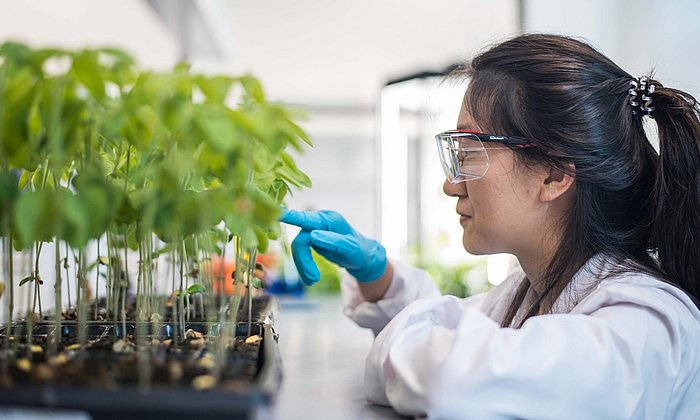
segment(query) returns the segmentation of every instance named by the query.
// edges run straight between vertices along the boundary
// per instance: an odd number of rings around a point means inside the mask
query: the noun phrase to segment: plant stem
[[[99,295],[99,287],[100,265],[100,237],[98,236],[96,245],[97,249],[97,262],[96,266],[95,287],[95,294],[94,313],[93,317],[95,321],[98,319]]]
[[[8,325],[12,325],[13,321],[14,307],[14,277],[13,256],[12,243],[13,237],[13,233],[11,230],[9,236],[7,243],[7,259],[9,267],[7,276],[8,280],[9,296],[9,308],[8,312],[9,314]]]
[[[120,289],[121,291],[120,285],[122,278],[122,265],[118,255],[118,249],[113,244],[112,248],[113,256],[112,254],[114,270],[113,275],[113,280],[111,286],[112,294],[111,298],[112,308],[111,307],[114,323],[114,327],[115,333],[117,330],[118,320],[119,295]]]
[[[154,269],[153,264],[153,237],[150,230],[146,237],[147,249],[146,247],[147,255],[147,259],[148,263],[147,268],[148,283],[147,287],[149,295],[148,306],[148,316],[150,320],[150,318],[154,312],[154,308],[156,303],[155,300],[156,299],[153,279],[153,273]]]
[[[27,309],[26,323],[27,333],[27,358],[32,359],[31,345],[33,342],[33,338],[34,312],[32,308],[30,313],[30,307],[28,304]],[[27,269],[32,270],[33,261],[35,250],[30,247],[30,254],[25,262],[27,265]],[[28,289],[28,294],[27,296],[29,302],[32,297],[32,293]]]
[[[195,236],[193,240],[194,248],[194,257],[195,261],[194,264],[196,268],[197,272],[197,277],[198,283],[202,284],[201,278],[203,277],[202,268],[203,270],[202,263],[200,257],[201,252],[199,246],[199,237]],[[204,293],[199,293],[199,312],[201,320],[203,321],[205,320],[204,307]],[[195,318],[196,316],[196,310],[195,312]]]
[[[77,269],[77,273],[76,277],[78,286],[77,291],[77,314],[78,332],[79,342],[82,348],[85,345],[87,332],[86,325],[85,302],[87,298],[84,292],[84,284],[86,279],[84,249],[80,249],[78,252],[78,257],[76,263]]]
[[[246,290],[246,298],[248,321],[248,336],[252,335],[252,285],[254,277],[255,268],[257,255],[257,249],[253,248],[249,252],[249,261],[247,277]]]
[[[144,297],[144,292],[142,289],[143,285],[144,261],[143,245],[143,241],[138,242],[138,248],[139,258],[137,266],[137,270],[136,301],[136,320],[140,322],[143,321],[143,315],[142,313],[143,307],[142,301]]]
[[[13,279],[11,274],[12,266],[11,233],[9,238],[3,238],[3,252],[6,264],[3,264],[4,276],[8,281],[8,296],[6,297],[8,305],[8,321],[6,325],[4,340],[4,346],[7,350],[9,347],[9,337],[12,329],[13,323],[12,315],[13,311]],[[7,370],[7,364],[3,362],[3,371]],[[3,361],[7,362],[7,359],[3,357]]]
[[[180,325],[182,337],[184,338],[185,330],[184,302],[183,289],[183,278],[185,274],[183,271],[184,269],[184,262],[183,262],[185,251],[184,239],[181,244],[179,256],[180,278],[178,299],[178,303],[180,312],[179,314],[180,318]]]
[[[181,265],[181,275],[184,275],[184,282],[185,280],[184,290],[186,305],[183,302],[183,305],[187,307],[186,316],[186,321],[189,322],[190,320],[190,314],[191,310],[190,305],[190,296],[188,292],[189,282],[189,276],[190,270],[189,259],[186,248],[185,241],[183,240],[182,250]],[[183,287],[181,283],[181,294]],[[184,263],[184,272],[183,269],[183,265]]]
[[[68,262],[68,257],[69,253],[68,246],[69,246],[67,242],[65,242],[65,253],[64,268],[65,270],[67,283],[66,284],[67,291],[68,305],[68,309],[72,306],[71,302],[70,283],[70,278],[68,268],[69,267]]]
[[[247,273],[247,268],[244,263],[243,249],[241,237],[234,237],[235,259],[236,263],[235,278],[234,285],[236,286],[234,289],[236,294],[240,294],[239,286],[245,278]]]
[[[56,278],[54,289],[55,307],[54,311],[55,315],[56,338],[52,345],[51,353],[56,354],[58,351],[62,333],[61,328],[62,304],[61,300],[62,296],[61,285],[62,281],[61,274],[61,263],[59,241],[57,236],[54,243],[55,245],[55,256]]]
[[[37,246],[35,260],[34,276],[35,292],[34,301],[32,311],[34,313],[36,309],[36,304],[38,299],[39,315],[39,319],[43,318],[41,302],[40,285],[39,263],[41,251],[43,246],[43,242],[39,242]]]
[[[219,277],[214,280],[219,282],[219,312],[220,312],[218,321],[221,322],[223,321],[221,312],[224,308],[225,296],[225,283],[227,275],[225,271],[225,257],[226,243],[223,245],[220,260],[220,272]],[[234,277],[236,272],[234,268]]]
[[[128,233],[126,228],[124,228],[124,267],[123,271],[124,273],[124,277],[123,282],[120,282],[120,290],[122,302],[121,305],[121,311],[123,334],[123,338],[126,338],[126,308],[125,304],[126,296],[128,289],[128,252],[127,237]],[[128,175],[129,160],[127,157],[127,173]],[[128,157],[130,154],[130,146],[127,155]]]
[[[177,297],[175,293],[176,265],[177,264],[176,257],[176,251],[174,250],[170,253],[171,258],[170,260],[171,264],[172,282],[172,288],[171,286],[172,293],[171,295],[173,300],[172,303],[172,312],[173,334],[173,343],[177,348],[178,344],[179,333],[178,328],[178,304],[177,300],[178,296]]]
[[[113,282],[113,272],[115,263],[114,263],[112,258],[113,254],[112,249],[109,229],[108,228],[106,233],[107,247],[107,257],[109,264],[107,268],[107,279],[105,287],[106,287],[106,299],[105,306],[106,312],[105,316],[107,321],[110,319],[111,299],[112,295],[111,291]]]

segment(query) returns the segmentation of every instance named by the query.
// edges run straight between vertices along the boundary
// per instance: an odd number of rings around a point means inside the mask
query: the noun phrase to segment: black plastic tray
[[[278,345],[278,336],[270,322],[254,322],[251,333],[262,335],[258,361],[258,371],[251,388],[240,392],[217,389],[202,391],[193,390],[189,385],[154,387],[145,393],[133,385],[124,385],[115,391],[82,387],[50,386],[17,386],[9,388],[0,388],[0,406],[21,406],[38,408],[76,409],[86,411],[95,419],[206,419],[223,418],[230,419],[257,418],[256,413],[269,408],[281,385],[282,371]],[[88,328],[90,335],[97,334],[101,335],[104,329],[115,328],[114,322],[90,322]],[[54,325],[47,323],[37,323],[33,330],[35,334],[50,334]],[[248,336],[248,322],[241,322],[236,325],[236,336]],[[163,324],[159,336],[170,336],[173,328],[170,324]],[[63,332],[70,334],[75,327],[75,322],[64,322]],[[202,323],[192,323],[185,326],[205,333]],[[126,324],[128,334],[136,328],[134,322]],[[264,319],[271,321],[275,314],[268,314]],[[118,334],[122,328],[121,324],[116,324]],[[5,333],[0,329],[0,335]]]

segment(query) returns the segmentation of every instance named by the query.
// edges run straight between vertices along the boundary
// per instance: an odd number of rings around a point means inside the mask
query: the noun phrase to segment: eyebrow
[[[471,129],[465,124],[458,124],[456,128],[458,129],[456,130],[465,130],[470,131]]]

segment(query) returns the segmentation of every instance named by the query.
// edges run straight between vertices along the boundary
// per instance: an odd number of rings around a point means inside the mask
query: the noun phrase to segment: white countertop
[[[358,327],[343,314],[339,295],[311,295],[297,298],[280,297],[281,308],[275,323],[275,329],[279,336],[279,343],[284,375],[280,392],[270,412],[262,416],[280,420],[303,419],[307,420],[318,419],[350,420],[365,419],[405,419],[390,408],[370,404],[365,400],[363,388],[364,361],[373,340],[372,331]]]

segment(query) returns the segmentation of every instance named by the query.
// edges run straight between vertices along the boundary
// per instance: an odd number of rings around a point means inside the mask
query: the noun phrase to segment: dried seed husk
[[[206,346],[206,342],[204,338],[197,338],[195,339],[191,339],[189,343],[190,347],[194,349],[200,349]]]
[[[63,365],[64,364],[68,362],[68,358],[67,357],[64,353],[60,353],[60,354],[48,358],[48,363],[53,366]]]
[[[188,339],[200,339],[204,337],[204,334],[200,332],[195,331],[191,329],[188,329],[185,333],[185,337]]]
[[[197,390],[205,390],[213,388],[216,384],[216,378],[211,375],[201,375],[196,377],[192,381],[192,387]]]
[[[254,344],[259,343],[262,339],[263,338],[258,335],[253,335],[251,336],[246,338],[245,343],[248,344]]]
[[[16,361],[16,364],[17,368],[23,371],[28,372],[30,371],[32,366],[30,360],[26,358],[21,358]]]
[[[216,364],[214,355],[211,353],[207,353],[197,361],[197,365],[205,369],[210,370],[214,369],[214,368]]]
[[[135,351],[134,346],[134,344],[126,341],[122,339],[119,339],[121,340],[117,340],[113,345],[112,348],[115,353],[122,353],[127,354],[132,353]]]

